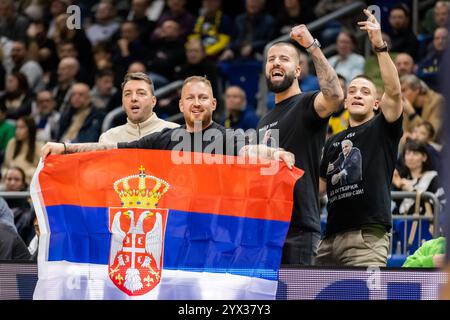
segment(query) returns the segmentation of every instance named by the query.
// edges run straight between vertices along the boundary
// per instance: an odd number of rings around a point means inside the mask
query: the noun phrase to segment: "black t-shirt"
[[[118,148],[158,149],[161,150],[174,150],[198,152],[213,154],[237,155],[241,147],[245,145],[247,140],[244,135],[244,131],[234,131],[226,129],[222,126],[214,122],[210,126],[201,132],[193,133],[186,131],[186,125],[176,128],[171,129],[167,128],[161,131],[147,135],[138,140],[127,143],[118,143]]]
[[[274,146],[272,141],[267,137],[272,137],[276,142],[278,129],[279,146],[295,154],[295,166],[301,169],[305,172],[303,177],[295,184],[294,191],[294,203],[289,233],[292,233],[300,230],[320,232],[320,216],[318,190],[319,168],[321,153],[325,140],[328,118],[320,118],[314,108],[314,100],[319,91],[298,94],[282,101],[276,105],[274,109],[264,116],[260,121],[257,127],[259,140],[259,143],[266,143],[271,146]]]
[[[325,146],[319,175],[327,181],[328,209],[328,218],[325,232],[327,236],[340,232],[359,229],[362,225],[375,224],[383,225],[389,230],[391,226],[391,198],[390,194],[392,177],[398,150],[399,141],[402,135],[402,117],[392,123],[388,123],[382,113],[380,113],[364,124],[350,128],[337,134],[328,140]],[[345,151],[342,144],[343,140],[351,140],[352,146]],[[348,146],[348,141],[343,144]]]

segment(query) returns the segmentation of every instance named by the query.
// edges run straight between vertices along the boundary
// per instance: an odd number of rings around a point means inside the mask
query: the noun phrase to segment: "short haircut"
[[[348,145],[351,147],[353,147],[353,142],[351,141],[352,140],[346,139],[341,142],[341,146]]]
[[[97,72],[95,76],[97,80],[98,79],[107,76],[114,78],[115,74],[113,73],[115,72],[110,69],[101,69],[98,71]]]
[[[374,86],[375,92],[373,94],[377,95],[377,88],[372,78],[370,78],[370,77],[363,74],[359,74],[361,75],[357,75],[351,79],[351,81],[347,84],[349,85],[353,80],[357,79],[361,78],[359,79],[364,79],[370,82],[372,82],[370,83]]]
[[[369,81],[373,83],[374,85],[374,83],[373,79],[368,76],[364,75],[365,74],[362,74],[354,76],[351,80],[352,81],[358,78],[361,78]]]
[[[127,73],[124,78],[124,80],[121,85],[122,90],[128,81],[135,80],[143,81],[150,85],[151,93],[154,94],[154,87],[153,83],[151,79],[147,74],[141,72],[138,72],[134,73]]]
[[[299,64],[300,62],[300,58],[301,52],[297,45],[292,42],[284,41],[279,41],[272,44],[270,48],[277,46],[281,46],[282,45],[292,47],[295,51],[297,55],[297,60]]]
[[[183,87],[187,84],[191,82],[200,82],[204,83],[211,88],[212,91],[212,86],[210,81],[208,80],[206,76],[191,76],[187,78],[186,78],[183,83]]]

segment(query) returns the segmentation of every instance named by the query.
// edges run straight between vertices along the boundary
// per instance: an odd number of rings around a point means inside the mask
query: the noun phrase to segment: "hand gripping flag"
[[[34,295],[34,299],[274,299],[277,288],[277,276],[283,245],[288,228],[293,204],[293,189],[295,182],[303,173],[298,169],[290,170],[282,163],[276,175],[261,175],[262,164],[173,164],[170,151],[128,149],[53,156],[41,163],[33,179],[31,191],[41,231],[39,242],[38,268],[39,278]]]

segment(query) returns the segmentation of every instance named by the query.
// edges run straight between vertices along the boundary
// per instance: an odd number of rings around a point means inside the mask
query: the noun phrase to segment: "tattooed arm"
[[[329,64],[322,51],[314,43],[314,39],[305,25],[294,26],[291,32],[291,38],[296,41],[305,48],[307,48],[312,58],[316,71],[321,91],[316,97],[314,103],[314,107],[316,111],[321,118],[326,118],[334,112],[338,110],[344,99],[344,95],[339,80],[335,71]]]
[[[42,147],[41,152],[41,157],[45,160],[47,156],[57,154],[62,154],[86,152],[100,150],[106,150],[117,149],[117,144],[112,144],[90,143],[80,143],[76,144],[62,143],[48,142]]]

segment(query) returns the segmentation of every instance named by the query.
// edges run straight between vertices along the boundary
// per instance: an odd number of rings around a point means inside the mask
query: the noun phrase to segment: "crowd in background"
[[[254,91],[227,82],[230,65],[262,67],[264,48],[267,43],[290,32],[292,26],[311,22],[351,3],[347,0],[288,0],[280,1],[248,0],[232,1],[210,0],[104,0],[100,1],[42,0],[0,0],[0,145],[1,183],[3,191],[26,191],[39,160],[39,150],[46,141],[75,142],[97,142],[104,129],[102,125],[106,115],[121,106],[121,83],[126,73],[140,71],[150,75],[156,89],[193,75],[205,75],[211,81],[215,97],[221,100],[215,120],[228,128],[255,129],[260,115],[256,107]],[[415,33],[412,28],[411,1],[397,2],[390,1],[388,12],[382,12],[382,29],[400,77],[403,97],[403,136],[392,190],[432,192],[443,202],[444,193],[439,181],[442,117],[444,102],[439,81],[439,71],[448,39],[447,29],[450,1],[438,1],[419,12],[419,30]],[[313,32],[325,47],[335,44],[335,50],[327,59],[338,74],[343,90],[354,76],[365,73],[378,85],[379,95],[384,91],[375,56],[364,54],[364,37],[359,37],[356,28],[356,16],[328,22],[321,30]],[[30,244],[35,236],[35,216],[29,201],[25,199],[6,199],[7,206],[1,206],[0,218],[12,215],[14,227],[26,245]],[[301,59],[302,72],[299,80],[302,91],[319,90],[319,83],[308,61],[308,54],[302,54]],[[163,120],[178,114],[178,91],[169,96],[158,100],[155,111]],[[348,126],[348,112],[342,108],[329,121],[329,135],[337,134]],[[74,3],[81,9],[81,29],[69,29],[67,8]],[[394,213],[414,214],[414,202],[404,200],[393,205]],[[271,108],[272,93],[267,95],[267,108]],[[121,125],[127,120],[123,116],[113,125]],[[424,204],[420,213],[427,211]]]

